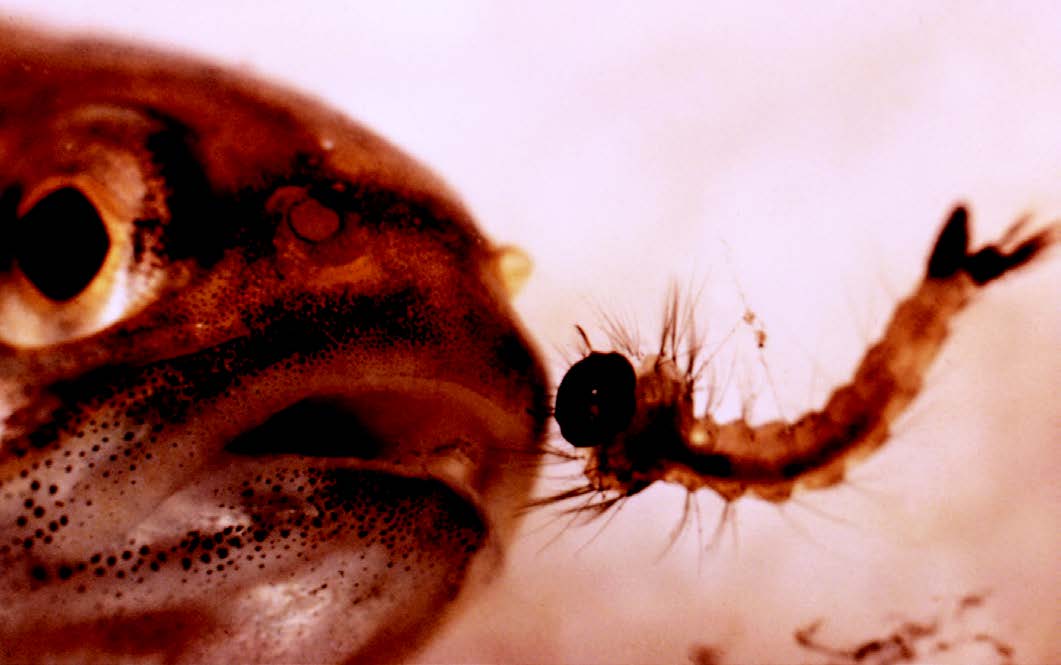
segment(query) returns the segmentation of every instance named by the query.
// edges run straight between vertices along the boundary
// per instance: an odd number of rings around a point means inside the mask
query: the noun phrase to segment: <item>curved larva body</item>
[[[1050,268],[1061,228],[1055,223],[1036,233],[1022,219],[993,243],[969,248],[966,209],[958,207],[949,217],[914,291],[899,300],[876,342],[868,344],[849,379],[833,388],[819,410],[760,423],[747,415],[721,423],[713,413],[721,388],[704,377],[718,347],[706,345],[693,319],[692,299],[683,310],[675,293],[665,304],[662,343],[648,351],[638,347],[635,334],[614,319],[604,320],[615,351],[599,351],[580,327],[585,356],[569,367],[557,391],[555,415],[561,434],[576,450],[555,449],[559,458],[576,460],[582,470],[533,506],[561,503],[561,524],[550,534],[553,542],[569,532],[588,573],[618,579],[605,593],[630,607],[631,626],[647,617],[685,623],[687,634],[706,636],[687,651],[692,662],[818,662],[824,653],[831,662],[1018,662],[1044,648],[1043,634],[1029,628],[1020,644],[1013,611],[970,619],[966,609],[995,602],[994,594],[1029,596],[1017,573],[998,558],[972,551],[956,556],[972,569],[984,558],[986,572],[973,584],[913,526],[902,525],[883,538],[879,524],[856,521],[872,511],[835,511],[842,500],[876,501],[881,512],[909,500],[896,514],[912,525],[922,519],[944,533],[948,521],[968,530],[967,520],[992,533],[1004,533],[1004,520],[962,507],[924,502],[858,484],[833,495],[830,510],[816,510],[830,494],[804,491],[845,485],[858,463],[882,447],[899,450],[909,435],[909,408],[930,383],[929,374],[953,333],[969,323],[960,314],[987,288],[1005,289],[1011,275]],[[774,523],[771,546],[750,554],[741,550],[743,533],[762,539],[763,520],[738,529],[737,508],[759,517],[776,509],[787,524]],[[928,573],[912,585],[905,575],[917,567],[902,558],[882,572],[876,549],[887,551],[896,535]],[[927,465],[938,486],[949,488],[970,478],[960,455],[980,455],[960,447],[952,465]],[[658,588],[642,596],[631,590],[652,566],[674,559],[685,534],[685,559],[651,578]],[[926,473],[908,453],[903,464],[891,463],[889,478]],[[888,628],[858,629],[857,611],[866,611]],[[637,561],[635,548],[656,545],[655,559]],[[992,509],[1018,515],[1024,507],[1001,500]],[[785,637],[804,652],[786,656],[777,641]],[[745,602],[749,608],[745,622],[732,618],[732,606]],[[825,625],[845,638],[816,639],[815,633]],[[742,641],[776,640],[771,648],[737,646]],[[694,403],[697,388],[707,390],[707,410]],[[921,437],[926,458],[931,459],[935,441]],[[957,604],[957,609],[926,611],[928,604]],[[861,577],[866,581],[844,590],[842,581]],[[904,601],[881,600],[900,588]],[[826,536],[825,521],[843,523]],[[787,617],[779,623],[761,620],[768,615]],[[629,600],[646,598],[651,611]],[[792,531],[806,541],[792,546]],[[991,535],[1005,549],[1011,541]],[[587,532],[568,528],[592,523]],[[1027,662],[1053,662],[1035,655]]]
[[[679,330],[682,325],[694,326],[690,315],[680,322],[678,301],[672,300],[667,309],[659,354],[646,355],[637,371],[621,354],[592,352],[572,367],[558,388],[556,418],[566,439],[585,450],[588,485],[543,502],[600,492],[615,495],[580,509],[602,512],[657,481],[677,482],[691,492],[708,487],[728,502],[750,493],[773,502],[785,502],[797,488],[824,488],[841,483],[849,467],[886,443],[894,423],[921,391],[925,377],[948,336],[953,319],[966,307],[978,290],[1035,260],[1059,237],[1059,227],[1021,236],[1022,221],[1012,227],[998,243],[970,251],[967,211],[960,206],[951,214],[928,260],[925,275],[915,291],[898,304],[879,341],[867,349],[851,380],[833,391],[823,407],[791,421],[775,420],[754,426],[744,419],[719,424],[709,411],[698,416],[693,408],[697,377],[703,370],[697,359],[701,349],[694,330]],[[637,353],[620,334],[614,342],[627,353]]]
[[[169,662],[336,662],[356,658],[387,660],[409,653],[439,624],[463,589],[492,570],[513,529],[512,510],[528,492],[545,410],[544,372],[508,305],[498,255],[441,182],[385,141],[306,98],[197,62],[94,41],[67,41],[5,28],[0,34],[0,479],[0,660],[148,659]],[[65,265],[34,273],[35,257],[78,254],[65,225],[82,220],[102,226],[109,240],[93,274]],[[56,275],[74,280],[68,293],[42,289]],[[27,231],[28,222],[56,225],[65,232]]]

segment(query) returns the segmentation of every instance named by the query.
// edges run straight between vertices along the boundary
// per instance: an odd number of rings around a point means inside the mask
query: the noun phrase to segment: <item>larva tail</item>
[[[926,375],[947,337],[952,321],[981,287],[1032,262],[1061,238],[1061,229],[1056,225],[1032,234],[1024,233],[1024,220],[1018,221],[996,242],[975,251],[969,251],[968,212],[960,205],[950,215],[929,258],[926,274],[916,290],[899,303],[880,340],[868,349],[850,382],[837,388],[820,411],[808,413],[793,422],[775,421],[752,427],[742,420],[716,425],[707,414],[696,422],[686,439],[700,444],[686,448],[673,459],[681,464],[668,475],[691,488],[707,485],[730,500],[750,491],[767,500],[784,501],[796,487],[813,488],[828,487],[841,481],[850,466],[886,443],[891,426],[920,392]]]
[[[951,214],[940,235],[929,259],[926,278],[947,279],[963,271],[977,284],[982,286],[1027,263],[1038,256],[1042,250],[1058,240],[1058,227],[1052,226],[1022,241],[1010,248],[1024,224],[1024,219],[1019,221],[1007,231],[998,244],[988,245],[974,253],[969,252],[968,214],[965,206],[957,206]]]

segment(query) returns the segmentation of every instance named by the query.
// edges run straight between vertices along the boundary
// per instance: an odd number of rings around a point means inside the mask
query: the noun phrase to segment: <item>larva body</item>
[[[616,497],[632,496],[658,480],[681,484],[691,493],[707,487],[729,502],[750,493],[772,502],[785,502],[797,488],[827,488],[842,481],[848,468],[887,442],[892,426],[922,389],[924,379],[947,338],[953,321],[980,289],[1037,259],[1059,236],[1058,226],[1021,237],[1022,223],[1011,228],[999,242],[971,252],[966,209],[959,207],[952,213],[928,259],[925,275],[915,291],[898,304],[880,339],[867,350],[850,381],[834,390],[821,410],[811,412],[791,422],[776,420],[754,426],[743,419],[718,424],[709,412],[696,416],[693,397],[698,376],[702,374],[696,331],[680,330],[695,323],[680,320],[676,299],[667,309],[659,352],[645,356],[637,370],[623,354],[592,351],[570,369],[558,388],[555,415],[564,437],[586,452],[587,487],[560,495],[564,498],[597,492],[613,496],[586,509],[614,506]]]

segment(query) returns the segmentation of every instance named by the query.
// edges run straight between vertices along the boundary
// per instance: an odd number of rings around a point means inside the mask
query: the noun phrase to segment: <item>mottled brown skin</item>
[[[543,369],[509,306],[495,251],[454,196],[435,177],[383,140],[312,100],[212,65],[93,40],[72,40],[6,28],[0,31],[0,496],[0,661],[331,662],[394,660],[410,654],[497,563],[531,483],[547,412]],[[99,210],[111,243],[95,281],[71,300],[48,300],[21,271],[12,238],[38,201],[61,188],[74,188]],[[113,298],[115,284],[125,281],[126,296]]]

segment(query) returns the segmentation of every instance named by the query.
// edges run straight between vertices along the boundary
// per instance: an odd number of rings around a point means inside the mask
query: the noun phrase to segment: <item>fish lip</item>
[[[511,409],[458,382],[436,378],[402,377],[393,381],[377,381],[345,386],[340,390],[319,388],[293,397],[234,436],[229,437],[219,455],[230,463],[239,463],[240,459],[275,460],[298,457],[314,468],[378,472],[396,477],[439,481],[463,499],[479,515],[489,535],[506,535],[518,520],[519,504],[513,500],[513,485],[532,485],[545,427],[529,408],[514,416]],[[255,443],[268,443],[268,436],[289,434],[298,421],[320,415],[335,424],[348,424],[347,437],[364,436],[345,450],[314,442],[297,450],[288,446],[255,449]]]

